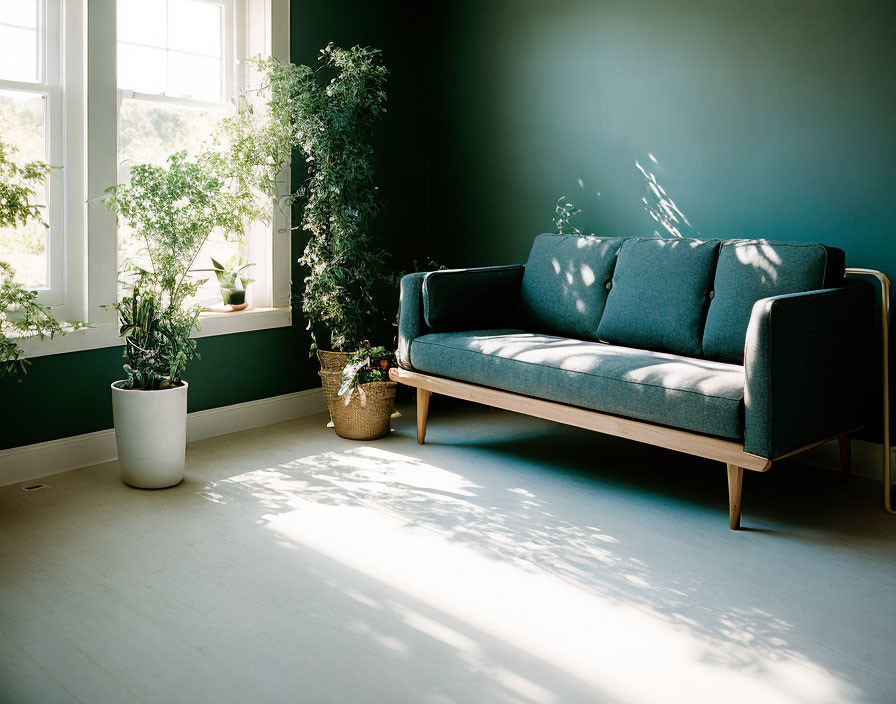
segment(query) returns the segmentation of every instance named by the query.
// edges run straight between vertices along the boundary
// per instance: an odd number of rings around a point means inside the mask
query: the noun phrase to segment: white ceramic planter
[[[122,389],[120,381],[112,384],[113,415],[118,456],[122,479],[126,484],[140,488],[162,488],[176,485],[182,480],[184,471],[186,436],[187,394],[188,386],[185,381],[182,386],[169,389],[151,391]]]

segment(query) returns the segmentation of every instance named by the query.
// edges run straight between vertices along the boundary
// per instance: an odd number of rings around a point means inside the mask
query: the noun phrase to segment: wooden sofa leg
[[[842,473],[846,475],[852,475],[851,440],[849,435],[843,435],[838,438],[841,467]]]
[[[417,399],[416,403],[417,407],[417,444],[424,444],[425,438],[429,404],[431,392],[417,387]]]
[[[729,495],[729,525],[730,529],[735,530],[740,527],[741,503],[743,474],[743,468],[732,464],[727,464],[728,483]]]

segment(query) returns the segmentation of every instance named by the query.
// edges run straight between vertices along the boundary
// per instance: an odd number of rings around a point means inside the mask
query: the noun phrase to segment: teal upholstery
[[[590,340],[597,340],[597,328],[609,293],[608,286],[612,277],[618,251],[624,240],[620,238],[604,238],[569,235],[541,234],[534,241],[523,277],[520,296],[521,324],[531,331]]]
[[[508,318],[512,317],[517,308],[524,269],[522,265],[504,266],[432,271],[424,275],[422,286],[424,318],[429,327],[442,329],[465,329],[505,324]]]
[[[753,307],[746,343],[745,433],[744,444],[747,452],[771,459],[863,424],[864,397],[870,386],[871,358],[874,303],[871,287],[854,284],[837,288],[771,297],[756,302]]]
[[[875,361],[872,340],[874,305],[870,286],[843,283],[843,252],[818,245],[738,241],[623,239],[613,268],[609,264],[616,239],[539,236],[527,265],[409,275],[402,279],[397,358],[401,367],[626,417],[742,441],[747,452],[771,459],[864,424]],[[577,262],[592,269],[595,283],[612,270],[612,287],[608,296],[576,279]],[[596,334],[614,345],[592,341],[588,320],[603,307]],[[553,279],[560,290],[551,290],[554,259],[572,278]],[[582,300],[588,315],[576,315],[579,305],[567,306],[571,299]],[[543,334],[548,327],[571,331],[565,335]],[[562,286],[564,279],[574,293],[568,300]]]
[[[513,329],[426,334],[413,340],[410,349],[411,362],[415,370],[590,409],[728,438],[741,438],[743,430],[744,369],[740,366],[573,339],[541,335]]]
[[[621,345],[693,356],[702,355],[703,329],[720,242],[715,240],[637,238],[626,240],[620,249],[609,295],[598,329],[599,340]]]
[[[702,342],[703,352],[707,357],[742,364],[748,323],[756,301],[769,297],[815,290],[839,285],[843,281],[844,267],[844,254],[841,250],[816,244],[784,243],[759,240],[736,240],[722,243],[713,285],[714,293],[709,308]]]
[[[410,368],[410,344],[414,339],[427,332],[423,311],[422,283],[426,273],[413,273],[402,277],[400,284],[400,295],[398,325],[398,340],[396,358],[399,365],[404,368]]]

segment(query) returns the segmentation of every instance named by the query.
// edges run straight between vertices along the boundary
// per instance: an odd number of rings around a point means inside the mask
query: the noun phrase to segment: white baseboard
[[[115,460],[117,456],[114,429],[104,430],[0,451],[0,486],[23,482],[58,473]],[[187,416],[187,438],[189,442],[289,420],[325,411],[326,406],[320,387],[304,391],[191,413]]]
[[[28,481],[49,475],[115,460],[117,456],[114,431],[110,429],[0,451],[0,486]],[[325,411],[326,406],[320,387],[304,391],[191,413],[187,418],[187,438],[190,442],[285,421]],[[883,477],[882,444],[853,438],[852,443],[853,474],[880,481]],[[831,442],[800,454],[794,459],[808,464],[838,471],[840,467],[838,443]],[[896,467],[896,447],[891,458],[891,466]]]
[[[882,444],[859,439],[852,439],[852,470],[854,475],[879,480],[883,480],[883,448]],[[798,455],[793,459],[812,465],[840,471],[840,460],[838,443],[834,441],[807,451]],[[896,448],[891,448],[891,467],[896,468]]]

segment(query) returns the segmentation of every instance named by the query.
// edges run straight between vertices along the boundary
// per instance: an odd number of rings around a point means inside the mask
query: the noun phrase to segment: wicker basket
[[[332,351],[324,350],[317,350],[317,355],[322,369],[328,371],[334,371],[341,372],[348,362],[352,354],[347,352]]]
[[[321,370],[320,374],[324,396],[337,434],[343,438],[359,440],[370,440],[382,437],[388,434],[390,429],[390,418],[393,412],[397,384],[393,382],[371,382],[359,385],[352,393],[350,402],[346,405],[344,397],[337,396],[342,379],[341,371],[331,371]]]

